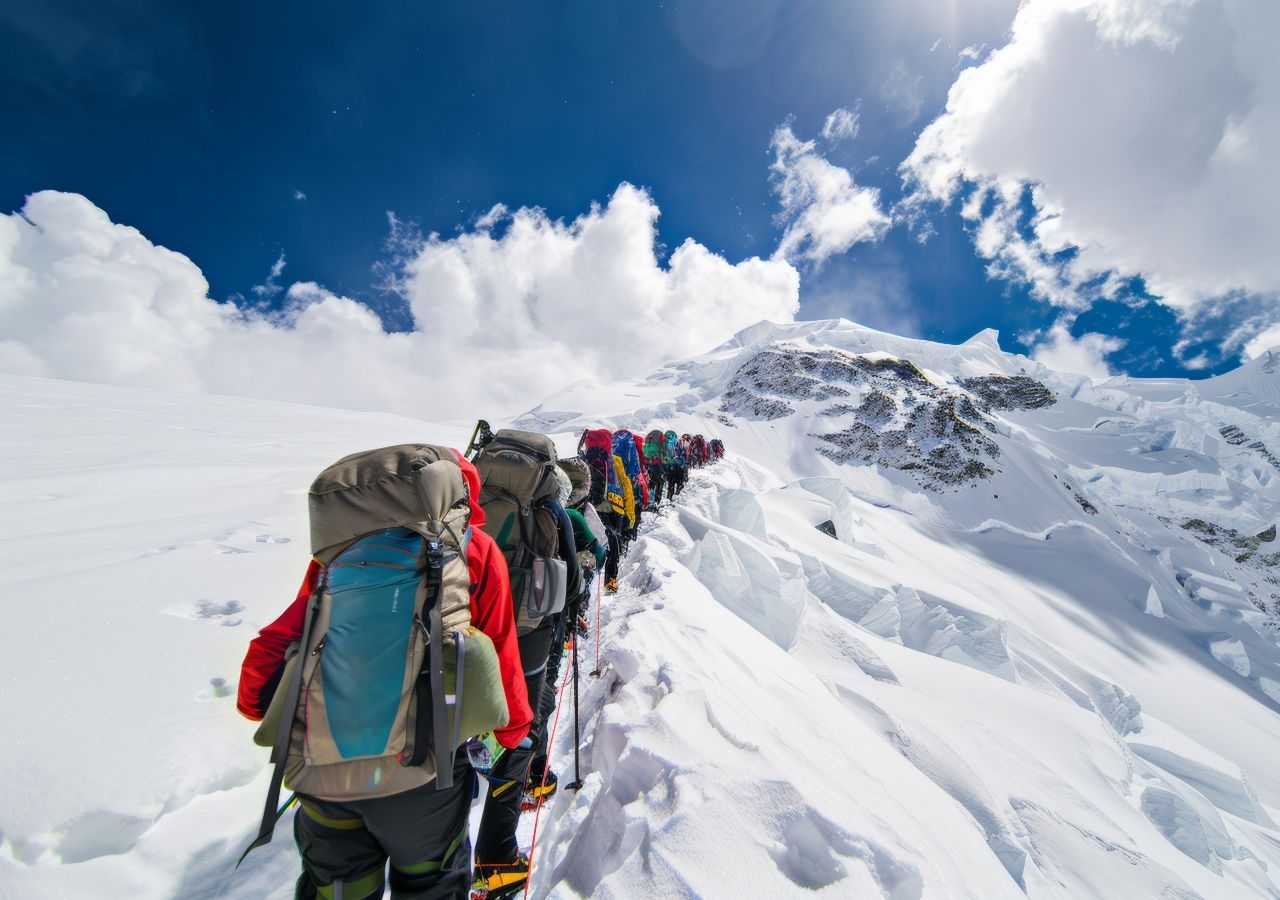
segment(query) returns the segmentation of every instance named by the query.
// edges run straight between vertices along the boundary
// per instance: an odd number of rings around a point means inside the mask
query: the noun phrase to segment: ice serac
[[[803,579],[795,572],[784,574],[776,562],[749,542],[719,530],[709,530],[696,545],[688,567],[707,588],[715,599],[785,650],[793,645],[805,605],[805,588]]]

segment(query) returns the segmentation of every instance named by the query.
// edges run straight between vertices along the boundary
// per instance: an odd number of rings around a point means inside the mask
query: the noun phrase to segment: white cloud
[[[776,128],[771,144],[774,155],[771,171],[774,189],[780,199],[781,211],[776,220],[785,228],[774,259],[805,260],[818,265],[833,255],[845,252],[857,243],[879,239],[890,225],[890,218],[879,206],[879,190],[856,185],[850,171],[832,163],[818,153],[814,141],[799,141],[789,124]]]
[[[1087,333],[1077,338],[1072,336],[1066,322],[1060,321],[1048,330],[1047,339],[1034,348],[1031,355],[1033,359],[1056,371],[1084,375],[1096,378],[1104,378],[1114,374],[1106,362],[1106,356],[1119,350],[1125,345],[1125,340],[1096,333]]]
[[[471,359],[493,363],[491,389],[502,404],[517,404],[532,392],[540,397],[571,380],[610,379],[643,372],[661,360],[689,355],[708,349],[735,331],[762,319],[791,320],[798,306],[799,274],[784,260],[749,259],[733,265],[690,238],[678,246],[663,267],[655,253],[658,208],[646,191],[623,183],[608,202],[569,223],[549,219],[541,210],[524,208],[502,216],[508,221],[500,239],[483,228],[445,240],[430,236],[406,264],[400,288],[431,351],[446,357],[461,345],[460,365]]]
[[[822,138],[832,143],[853,139],[857,135],[859,128],[859,115],[857,111],[841,107],[835,110],[825,119],[821,132]]]
[[[483,215],[476,220],[475,226],[477,230],[484,231],[489,231],[502,220],[507,217],[509,210],[505,204],[499,203],[493,206]]]
[[[1178,361],[1187,369],[1193,371],[1201,371],[1207,369],[1212,365],[1212,361],[1207,354],[1203,352],[1187,358],[1182,358]]]
[[[279,281],[286,264],[286,257],[283,249],[270,269],[267,279],[262,283],[251,287],[251,292],[261,300],[269,300],[280,294],[283,289]]]
[[[1247,0],[1029,0],[1018,10],[1009,43],[959,75],[950,91],[945,113],[923,130],[902,169],[915,201],[951,202],[972,188],[963,212],[974,223],[977,248],[991,262],[993,274],[1027,281],[1042,299],[1064,307],[1081,308],[1101,296],[1112,296],[1128,276],[1143,276],[1149,289],[1185,316],[1229,294],[1280,296],[1280,256],[1274,242],[1280,231],[1280,181],[1274,176],[1274,160],[1280,157],[1280,56],[1274,52],[1274,36],[1280,32],[1280,4]]]
[[[922,76],[911,74],[903,58],[895,58],[892,63],[886,76],[879,89],[879,97],[903,126],[918,118],[923,105],[923,98],[921,88]]]
[[[1270,350],[1280,347],[1280,324],[1276,324],[1260,332],[1251,339],[1243,348],[1244,355],[1250,359],[1260,356]]]
[[[77,380],[292,400],[353,408],[391,410],[430,419],[512,415],[574,380],[615,378],[638,374],[668,358],[702,352],[759,319],[790,320],[797,308],[799,275],[785,260],[748,259],[734,265],[689,239],[662,265],[655,252],[657,207],[647,193],[624,183],[608,202],[569,222],[549,220],[539,209],[517,209],[501,239],[480,228],[446,240],[433,236],[415,247],[397,280],[412,309],[414,330],[389,334],[370,308],[305,281],[287,288],[283,309],[268,313],[213,301],[200,269],[185,256],[152,244],[136,229],[110,222],[107,214],[79,195],[45,191],[29,197],[22,211],[0,219],[0,370]]]
[[[293,192],[293,198],[297,201],[304,201],[307,199],[307,195],[299,189],[295,189]]]

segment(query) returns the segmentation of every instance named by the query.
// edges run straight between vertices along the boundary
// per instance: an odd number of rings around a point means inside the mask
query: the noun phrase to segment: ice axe
[[[468,460],[471,460],[495,437],[487,420],[480,419],[476,425],[464,454]]]

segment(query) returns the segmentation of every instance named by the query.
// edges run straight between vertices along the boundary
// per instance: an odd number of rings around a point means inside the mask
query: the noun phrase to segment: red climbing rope
[[[572,666],[567,666],[560,686],[557,692],[556,711],[546,743],[547,755],[541,780],[539,794],[536,805],[534,823],[529,854],[529,872],[526,878],[523,897],[527,900],[532,880],[540,814],[544,801],[543,789],[545,788],[550,768],[551,753],[554,747],[554,742],[562,705],[563,696],[571,675]],[[576,642],[576,634],[572,639]]]

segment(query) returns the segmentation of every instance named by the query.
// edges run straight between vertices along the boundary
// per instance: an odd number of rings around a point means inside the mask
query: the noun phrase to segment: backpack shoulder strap
[[[282,807],[278,807],[288,749],[301,692],[303,665],[299,663],[293,667],[292,675],[287,685],[281,684],[278,689],[286,690],[285,703],[279,721],[270,759],[273,770],[259,831],[253,842],[245,849],[236,864],[236,869],[253,850],[270,842],[273,836],[274,828],[280,817],[289,807],[295,798],[291,796],[288,802]],[[310,651],[309,646],[312,629],[319,606],[319,596],[325,588],[326,577],[322,569],[320,580],[309,601],[298,653],[303,656]]]

